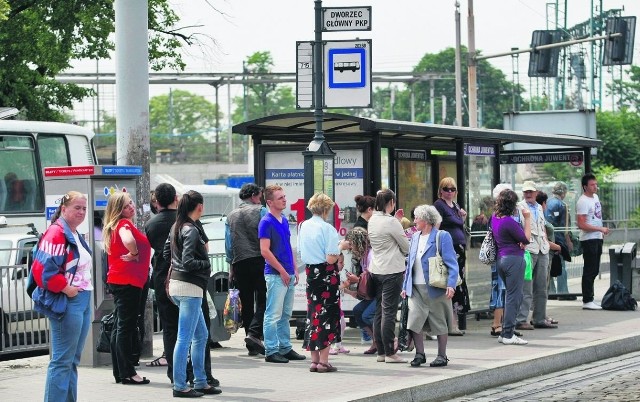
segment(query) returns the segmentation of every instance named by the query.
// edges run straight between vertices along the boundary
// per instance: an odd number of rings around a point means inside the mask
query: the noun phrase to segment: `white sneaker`
[[[511,337],[513,338],[503,338],[501,342],[505,345],[525,345],[529,342],[515,335]]]
[[[503,338],[502,336],[498,336],[498,343],[503,343]]]
[[[582,309],[589,310],[602,310],[602,307],[594,302],[592,301],[593,302],[584,303],[582,307]]]
[[[385,362],[388,363],[406,363],[408,362],[407,359],[403,358],[397,354],[393,354],[395,355],[387,356],[385,358]]]

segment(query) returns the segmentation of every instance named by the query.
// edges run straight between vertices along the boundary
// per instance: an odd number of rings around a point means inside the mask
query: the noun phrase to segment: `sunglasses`
[[[457,191],[457,188],[455,187],[443,187],[442,190],[444,192],[450,192],[452,193]]]

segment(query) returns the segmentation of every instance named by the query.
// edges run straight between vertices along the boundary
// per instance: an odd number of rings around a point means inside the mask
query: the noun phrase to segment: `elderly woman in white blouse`
[[[434,206],[428,205],[420,205],[414,209],[415,222],[418,232],[413,234],[403,284],[402,297],[409,297],[408,305],[409,309],[407,328],[412,336],[416,350],[415,358],[411,362],[411,367],[418,367],[426,362],[426,356],[424,350],[424,329],[428,329],[431,335],[437,335],[438,345],[438,353],[435,359],[430,363],[430,367],[439,367],[446,366],[448,362],[446,351],[449,330],[453,323],[453,314],[451,300],[454,294],[459,273],[459,269],[451,235],[444,230],[440,231],[436,228],[442,222],[442,217]],[[439,252],[448,270],[447,289],[429,286],[429,258],[436,256],[436,241],[438,237]]]

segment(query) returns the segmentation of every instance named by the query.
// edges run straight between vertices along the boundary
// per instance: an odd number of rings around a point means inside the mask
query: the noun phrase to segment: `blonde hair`
[[[329,196],[323,193],[315,193],[309,200],[307,207],[314,215],[319,215],[324,217],[324,215],[330,212],[334,205],[334,203]]]
[[[440,181],[438,189],[438,196],[440,199],[443,187],[447,187],[452,188],[452,187],[457,188],[457,186],[455,181],[456,180],[451,177],[445,177]]]
[[[131,199],[129,193],[121,192],[116,192],[111,194],[107,202],[104,218],[103,231],[103,243],[105,251],[109,254],[111,239],[118,223],[120,221],[122,212],[129,201]]]
[[[61,215],[62,211],[62,207],[68,207],[71,203],[77,199],[88,199],[85,195],[77,191],[69,191],[61,198],[60,203],[51,218],[51,223],[54,223]]]

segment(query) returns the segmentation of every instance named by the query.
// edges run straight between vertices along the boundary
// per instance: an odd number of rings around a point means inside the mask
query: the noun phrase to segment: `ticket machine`
[[[58,207],[63,195],[72,190],[80,192],[87,196],[87,212],[86,219],[78,229],[93,250],[94,267],[93,278],[94,294],[92,306],[92,324],[85,343],[85,347],[82,354],[81,365],[90,366],[96,366],[111,363],[111,355],[96,352],[95,347],[99,335],[100,321],[103,316],[114,310],[113,299],[107,289],[104,277],[106,262],[106,256],[102,242],[102,220],[109,196],[115,192],[120,191],[131,193],[131,199],[136,200],[136,184],[143,171],[141,166],[65,166],[44,168],[45,198],[45,208],[48,227],[52,215]]]

